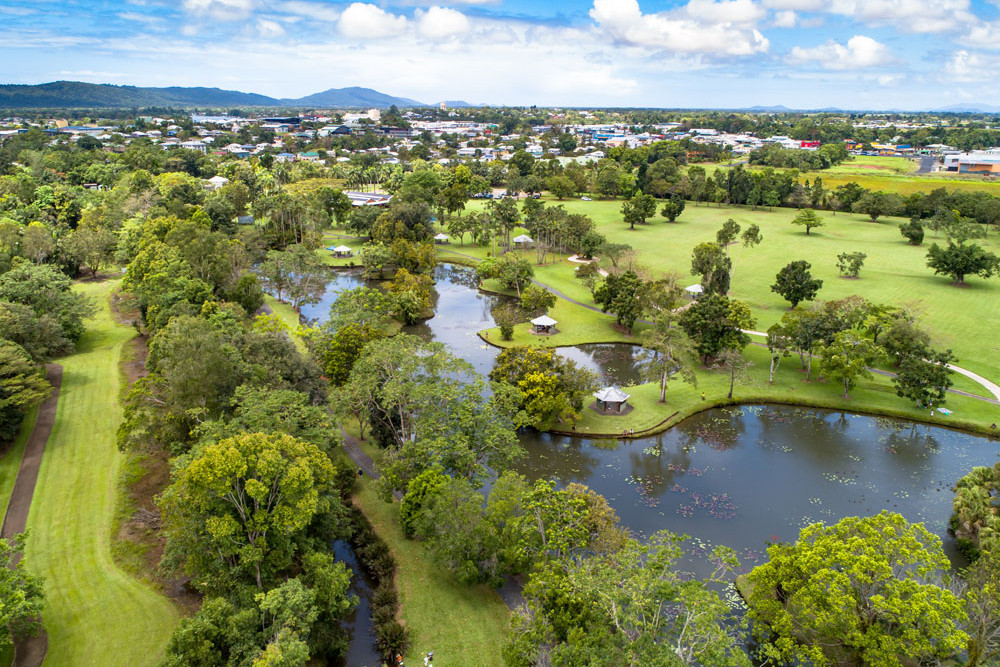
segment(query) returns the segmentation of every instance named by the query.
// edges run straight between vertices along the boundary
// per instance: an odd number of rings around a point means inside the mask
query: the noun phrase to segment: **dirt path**
[[[62,367],[57,364],[48,364],[46,370],[46,378],[53,387],[53,392],[39,407],[36,423],[26,445],[18,470],[12,493],[0,532],[0,537],[7,539],[25,531],[34,491],[45,447],[55,420],[62,377]],[[47,636],[43,629],[38,636],[18,641],[15,646],[15,657],[12,664],[15,667],[37,667],[41,665],[47,652]]]

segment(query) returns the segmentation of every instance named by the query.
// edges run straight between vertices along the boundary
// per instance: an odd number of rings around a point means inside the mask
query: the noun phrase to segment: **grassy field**
[[[115,446],[115,431],[121,417],[119,402],[119,359],[124,343],[135,335],[133,328],[114,323],[107,300],[118,281],[81,284],[76,289],[96,298],[99,308],[96,317],[89,322],[76,354],[60,360],[65,370],[56,419],[43,459],[28,524],[30,535],[26,556],[29,569],[45,578],[46,606],[43,619],[49,636],[48,665],[157,665],[179,615],[173,604],[144,584],[128,576],[112,562],[110,529],[114,514],[115,485],[123,457]]]
[[[12,493],[18,470],[26,444],[34,427],[37,416],[38,406],[36,406],[27,413],[14,441],[10,443],[0,459],[0,517],[4,516]]]
[[[762,331],[779,320],[789,304],[769,289],[778,270],[791,260],[802,259],[811,262],[813,275],[825,281],[818,298],[828,300],[859,294],[875,302],[909,306],[919,313],[920,322],[933,334],[935,345],[951,348],[959,358],[959,364],[996,381],[1000,378],[1000,340],[992,334],[1000,325],[1000,280],[969,278],[965,287],[953,286],[947,277],[936,276],[925,266],[927,247],[936,240],[930,233],[921,247],[905,244],[897,228],[902,219],[885,219],[873,225],[864,215],[820,213],[827,225],[807,235],[789,223],[797,212],[791,209],[757,210],[741,207],[695,206],[690,202],[677,223],[671,224],[659,218],[633,231],[620,219],[621,201],[591,201],[569,200],[555,203],[564,205],[567,211],[588,214],[594,219],[598,230],[611,241],[629,244],[637,250],[639,261],[655,277],[675,270],[684,284],[698,282],[690,273],[691,249],[699,242],[713,240],[716,231],[728,217],[743,225],[758,224],[765,240],[753,250],[731,245],[734,269],[731,295],[748,303]],[[537,279],[584,303],[593,303],[587,288],[573,277],[574,266],[567,262],[535,270]],[[838,277],[836,255],[846,251],[862,251],[869,255],[858,280]],[[1000,237],[993,235],[982,243],[994,252],[1000,253]]]
[[[406,664],[422,664],[422,656],[429,651],[434,651],[434,663],[439,667],[454,667],[472,665],[479,667],[503,666],[501,652],[510,613],[495,591],[484,586],[466,586],[456,581],[450,574],[430,561],[421,543],[404,538],[399,521],[397,503],[386,503],[379,499],[371,488],[371,483],[366,477],[360,484],[354,498],[381,537],[387,542],[398,564],[397,583],[400,597],[402,621],[410,632],[411,646],[406,657]]]
[[[800,173],[799,181],[812,180],[821,176],[824,188],[831,190],[839,186],[852,182],[870,190],[892,192],[902,195],[907,195],[919,192],[927,193],[938,188],[961,191],[983,191],[1000,196],[1000,181],[980,176],[941,172],[918,174],[919,160],[900,157],[878,156],[856,156],[841,164],[825,170]],[[706,165],[706,172],[711,173],[727,167],[721,165]],[[761,169],[755,166],[749,169]]]
[[[913,159],[901,157],[879,156],[856,156],[843,163],[818,173],[855,174],[886,173],[901,174],[911,174],[916,172],[919,167],[919,159]]]

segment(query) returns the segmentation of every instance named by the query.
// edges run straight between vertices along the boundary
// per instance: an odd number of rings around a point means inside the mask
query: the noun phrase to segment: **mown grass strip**
[[[45,578],[46,606],[43,620],[49,636],[49,650],[46,662],[50,665],[157,665],[180,614],[171,602],[118,568],[112,560],[110,531],[114,516],[115,488],[123,458],[115,446],[115,432],[122,416],[119,401],[119,360],[123,345],[135,335],[133,328],[115,323],[107,300],[118,281],[77,285],[78,290],[95,298],[99,309],[78,345],[78,353],[60,360],[64,373],[56,420],[45,451],[30,514],[26,563],[31,570]]]

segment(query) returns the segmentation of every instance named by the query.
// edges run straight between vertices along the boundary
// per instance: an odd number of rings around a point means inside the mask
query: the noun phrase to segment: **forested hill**
[[[0,108],[56,108],[79,107],[91,108],[154,107],[237,107],[244,106],[267,107],[307,106],[318,107],[358,107],[421,106],[417,101],[391,96],[371,89],[355,87],[329,90],[298,99],[278,99],[258,94],[202,87],[180,87],[152,88],[64,81],[59,81],[37,85],[0,85]]]

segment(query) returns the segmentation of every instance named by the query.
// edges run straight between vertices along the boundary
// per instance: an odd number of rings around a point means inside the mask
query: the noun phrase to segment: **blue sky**
[[[340,2],[309,0],[0,0],[0,82],[38,83],[62,79],[151,86],[212,86],[295,98],[332,87],[364,86],[426,102],[460,98],[473,103],[593,106],[730,107],[780,104],[797,108],[931,109],[967,102],[1000,104],[1000,0],[593,0],[589,2],[565,0],[397,0],[393,2]]]

